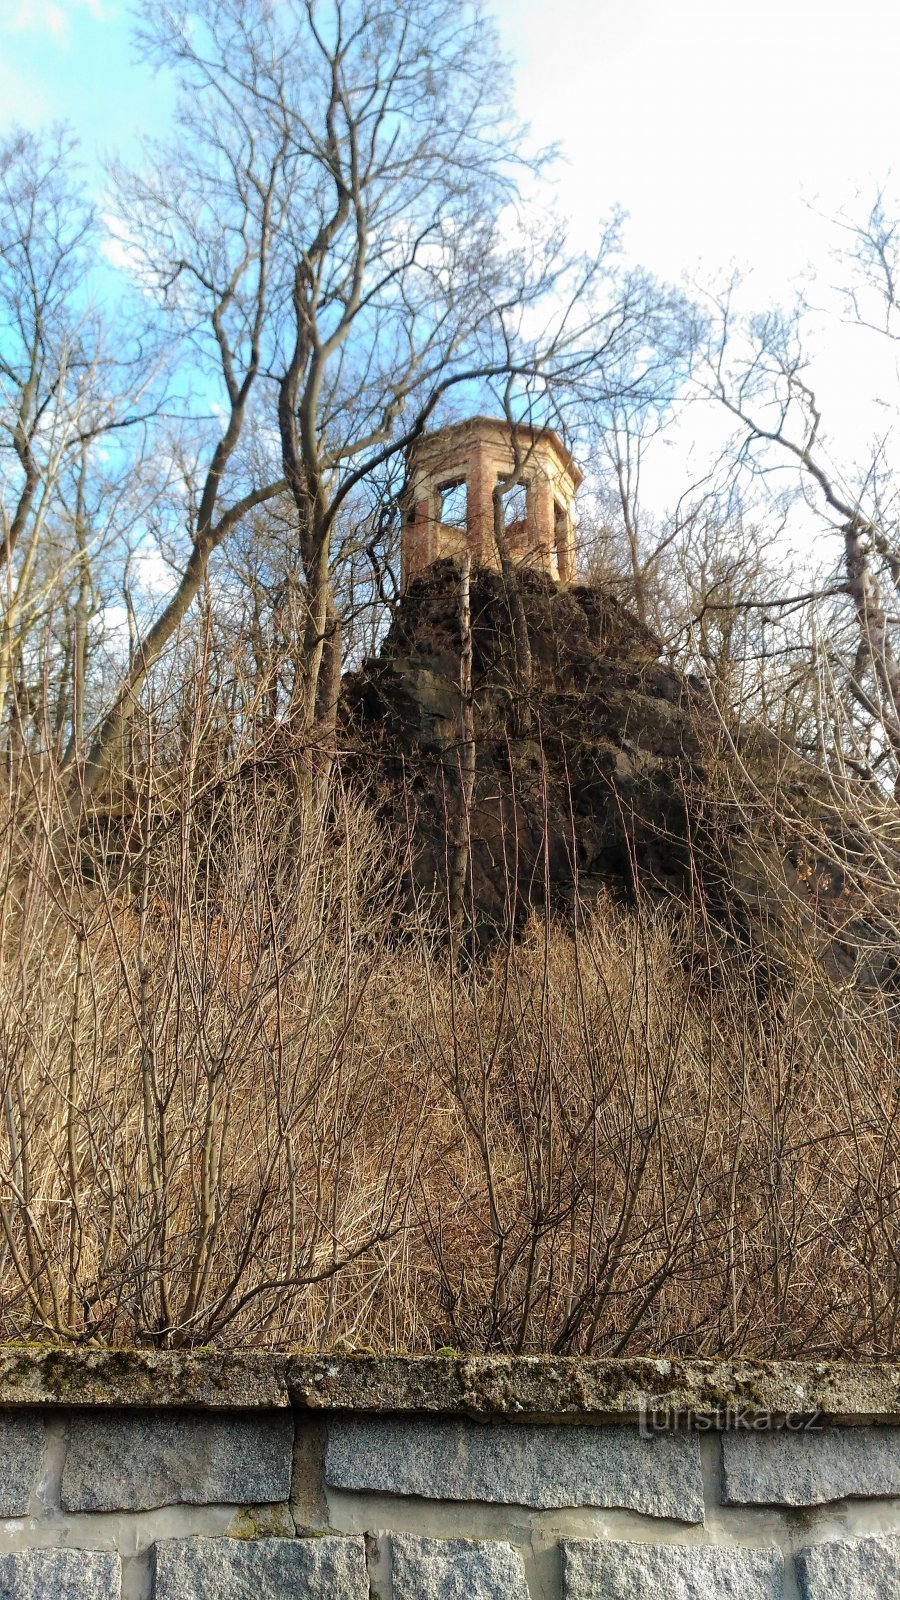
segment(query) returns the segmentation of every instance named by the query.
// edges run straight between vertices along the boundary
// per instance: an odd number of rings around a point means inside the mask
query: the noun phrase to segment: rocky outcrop
[[[699,887],[716,924],[743,941],[762,933],[765,948],[778,952],[795,936],[798,918],[841,971],[860,971],[860,949],[866,950],[863,976],[882,983],[893,976],[893,958],[879,934],[871,893],[855,894],[852,842],[835,838],[833,798],[817,820],[816,776],[757,729],[743,742],[751,779],[743,783],[733,754],[705,686],[665,665],[658,642],[614,597],[595,587],[558,585],[542,574],[526,571],[519,578],[532,648],[532,686],[524,709],[516,686],[509,601],[499,574],[479,568],[471,585],[476,782],[469,818],[472,921],[480,938],[513,925],[547,904],[570,913],[603,891],[684,901]],[[460,726],[458,576],[452,562],[439,562],[411,585],[397,609],[379,655],[345,680],[342,723],[351,766],[396,828],[409,830],[414,887],[426,896],[445,893],[448,833],[459,813]],[[782,800],[790,790],[794,816],[805,814],[812,828],[798,828],[782,805],[765,800],[776,774]],[[827,850],[815,848],[830,830]]]
[[[521,574],[533,656],[530,733],[514,733],[516,697],[509,608],[500,575],[479,569],[472,581],[473,673],[476,732],[476,784],[470,821],[475,906],[478,923],[500,926],[546,900],[570,904],[576,891],[588,898],[602,887],[683,884],[687,868],[684,785],[703,762],[696,724],[707,708],[703,693],[660,662],[657,641],[611,597],[589,587],[561,588],[537,572]],[[458,805],[460,728],[459,635],[455,573],[451,563],[437,563],[408,589],[379,655],[345,683],[345,716],[358,771],[370,778],[386,810],[412,819],[417,886],[441,892],[448,826]]]

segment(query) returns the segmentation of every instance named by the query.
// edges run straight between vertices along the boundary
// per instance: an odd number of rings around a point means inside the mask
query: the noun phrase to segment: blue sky
[[[883,183],[900,211],[900,101],[895,82],[900,52],[900,6],[872,0],[754,0],[752,7],[729,0],[492,0],[505,44],[517,60],[517,105],[540,141],[559,140],[566,156],[559,170],[559,202],[580,242],[589,248],[601,218],[617,202],[630,213],[627,237],[632,256],[665,278],[719,279],[734,261],[749,270],[756,303],[787,300],[800,276],[811,271],[823,298],[830,293],[835,271],[831,253],[836,236],[829,220],[843,207],[859,209]],[[163,131],[172,100],[168,84],[134,61],[129,37],[128,0],[0,0],[0,126],[65,118],[80,135],[100,185],[100,153],[118,147],[128,156],[140,131]],[[834,426],[855,450],[870,425],[863,401],[899,378],[871,341],[849,341],[836,321],[821,357],[821,380]],[[674,450],[672,488],[684,471],[684,455]]]
[[[630,210],[632,248],[650,267],[667,274],[739,260],[751,265],[773,289],[822,253],[821,210],[829,214],[891,177],[900,147],[900,101],[894,84],[900,51],[900,8],[878,0],[755,0],[753,7],[720,0],[493,0],[505,42],[518,59],[517,99],[541,139],[560,139],[568,157],[561,175],[561,202],[587,243],[601,214],[616,202]],[[0,0],[0,124],[67,119],[81,135],[88,156],[118,145],[127,151],[137,132],[163,127],[170,102],[167,84],[133,61],[126,0]]]
[[[0,0],[0,119],[6,125],[18,121],[32,127],[59,119],[69,121],[83,140],[86,155],[96,156],[114,144],[128,145],[139,132],[165,121],[168,98],[164,85],[133,60],[126,6],[119,0]]]

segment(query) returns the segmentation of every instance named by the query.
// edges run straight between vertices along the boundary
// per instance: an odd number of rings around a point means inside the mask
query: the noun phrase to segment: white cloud
[[[111,211],[105,211],[100,215],[106,232],[101,245],[102,252],[113,267],[122,270],[133,270],[135,264],[133,254],[134,238],[121,218]]]
[[[86,14],[96,21],[112,20],[114,9],[107,0],[13,0],[12,27],[17,32],[41,32],[53,39],[62,39],[66,37],[73,22]]]
[[[132,562],[132,575],[136,586],[142,597],[149,602],[156,602],[168,597],[174,586],[175,580],[171,566],[166,562],[161,552],[148,541],[141,545],[135,553]]]

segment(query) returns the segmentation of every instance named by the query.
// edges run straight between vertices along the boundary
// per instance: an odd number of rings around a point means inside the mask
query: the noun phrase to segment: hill
[[[726,727],[704,683],[665,664],[659,641],[609,593],[587,585],[560,586],[541,573],[524,571],[519,578],[533,653],[527,734],[519,733],[510,605],[500,574],[476,568],[471,584],[476,779],[467,819],[471,923],[481,943],[548,906],[569,916],[601,894],[689,902],[697,888],[714,923],[734,938],[781,960],[802,931],[836,975],[881,985],[894,982],[894,875],[871,841],[880,798],[868,790],[838,796],[826,777],[759,727]],[[384,816],[410,836],[410,884],[424,897],[445,897],[449,836],[460,813],[460,634],[457,569],[445,560],[414,580],[399,604],[379,655],[345,680],[342,716],[351,769],[364,780]]]

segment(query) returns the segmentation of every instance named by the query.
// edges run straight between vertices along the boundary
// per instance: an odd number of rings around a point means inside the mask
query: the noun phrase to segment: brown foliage
[[[611,1353],[897,1354],[898,1046],[889,1005],[835,986],[798,939],[791,970],[764,971],[746,956],[726,958],[700,903],[679,913],[602,901],[567,927],[533,919],[520,939],[468,963],[397,890],[404,842],[387,838],[336,781],[326,801],[311,801],[301,770],[267,761],[205,776],[192,753],[134,767],[129,808],[72,832],[51,768],[11,784],[4,803],[0,1009],[0,1337],[184,1344],[214,1342]]]

